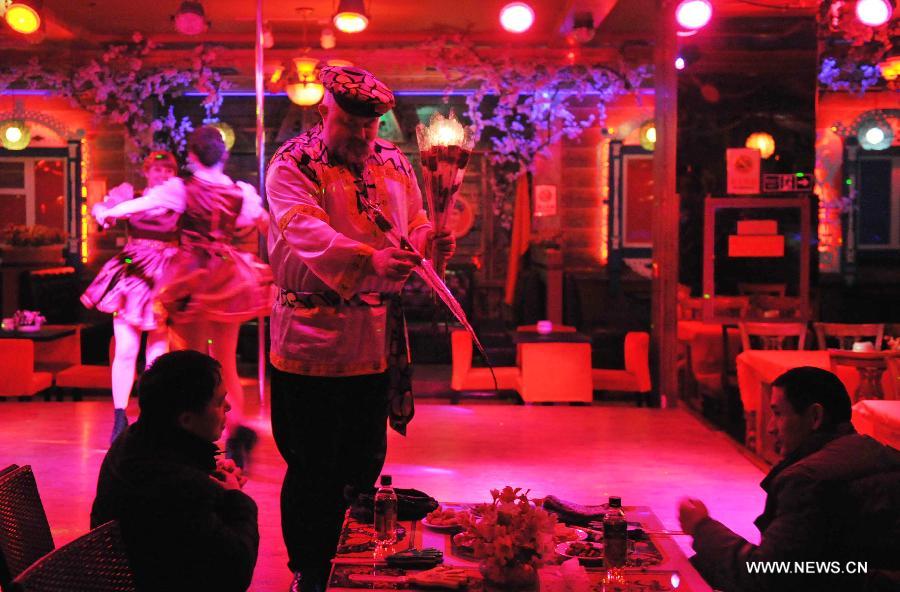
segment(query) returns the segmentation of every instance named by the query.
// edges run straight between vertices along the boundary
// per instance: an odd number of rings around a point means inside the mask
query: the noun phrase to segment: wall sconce
[[[311,106],[317,104],[324,97],[324,86],[317,79],[318,60],[310,57],[293,58],[295,70],[285,87],[286,92],[291,101],[300,106]]]
[[[756,132],[749,135],[745,142],[745,147],[759,150],[760,155],[763,159],[767,159],[773,155],[775,151],[776,145],[775,141],[772,135],[766,132]]]
[[[210,24],[206,19],[204,10],[202,5],[199,1],[191,0],[184,0],[176,13],[172,18],[176,31],[185,35],[195,35],[200,34],[206,31]]]
[[[657,135],[654,120],[651,119],[644,122],[641,126],[639,132],[639,141],[642,148],[649,151],[653,151],[655,148],[655,144],[657,139]]]
[[[0,124],[0,143],[5,149],[12,150],[23,150],[29,145],[31,138],[31,128],[27,126],[23,120],[9,120]]]
[[[235,141],[235,133],[233,127],[228,124],[217,119],[206,119],[203,123],[217,129],[222,137],[222,138],[227,150],[230,151],[234,145]]]
[[[366,29],[369,21],[364,3],[364,0],[340,0],[338,4],[337,10],[333,17],[333,22],[336,28],[345,33],[357,33]]]
[[[15,0],[9,4],[4,16],[7,23],[15,32],[27,35],[35,33],[41,27],[41,17],[39,11],[41,7],[41,0]]]
[[[900,55],[896,55],[889,57],[878,65],[884,79],[888,81],[893,81],[900,77]]]
[[[877,151],[887,149],[892,145],[893,139],[893,129],[887,121],[880,121],[873,119],[867,119],[860,124],[858,130],[857,139],[861,147],[865,150]]]

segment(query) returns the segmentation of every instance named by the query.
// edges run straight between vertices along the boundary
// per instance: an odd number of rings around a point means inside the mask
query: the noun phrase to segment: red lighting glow
[[[863,24],[872,27],[878,27],[886,23],[890,18],[893,11],[893,6],[889,0],[857,0],[855,12],[858,20]]]
[[[699,29],[705,26],[711,18],[712,14],[712,6],[709,0],[684,0],[677,6],[675,14],[678,23],[683,29],[694,30]]]
[[[500,23],[505,30],[514,33],[522,33],[531,28],[535,18],[535,14],[533,9],[529,5],[522,2],[514,2],[502,7],[500,15]]]

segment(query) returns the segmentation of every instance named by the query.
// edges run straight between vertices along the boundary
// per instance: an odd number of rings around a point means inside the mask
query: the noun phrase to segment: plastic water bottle
[[[375,539],[376,546],[389,546],[396,542],[397,514],[397,496],[392,486],[392,479],[390,475],[381,475],[381,485],[376,492],[374,499],[374,517]]]
[[[614,568],[621,568],[625,566],[627,557],[627,521],[621,506],[621,497],[611,496],[609,500],[609,508],[604,516],[603,522],[604,544],[604,564],[607,569]]]

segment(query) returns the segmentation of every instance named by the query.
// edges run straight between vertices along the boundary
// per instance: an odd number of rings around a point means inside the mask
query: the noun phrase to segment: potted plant
[[[531,591],[538,587],[538,569],[554,556],[553,538],[556,517],[529,501],[526,493],[520,493],[521,489],[507,486],[502,491],[492,490],[493,504],[485,504],[482,508],[480,517],[463,513],[460,517],[460,522],[471,539],[474,556],[479,560],[486,590],[509,591]]]
[[[40,225],[29,226],[23,225],[7,225],[0,232],[0,258],[5,265],[26,265],[45,264],[54,265],[62,263],[62,254],[66,239],[66,233],[62,230]]]

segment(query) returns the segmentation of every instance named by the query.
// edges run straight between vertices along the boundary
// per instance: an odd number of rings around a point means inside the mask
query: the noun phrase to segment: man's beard
[[[337,157],[348,165],[358,167],[363,165],[372,152],[371,146],[367,141],[356,139],[351,139],[336,149]]]

